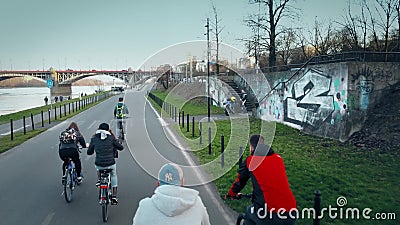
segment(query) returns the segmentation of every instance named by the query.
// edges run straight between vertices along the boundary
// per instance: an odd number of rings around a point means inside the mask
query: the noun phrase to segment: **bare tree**
[[[337,21],[335,22],[338,23],[341,27],[341,31],[339,31],[341,38],[343,46],[348,46],[343,48],[344,49],[348,51],[354,50],[358,50],[359,48],[359,27],[363,27],[359,25],[359,24],[361,20],[360,17],[356,17],[353,15],[350,0],[348,0],[347,3],[347,12],[343,17],[343,22]]]
[[[378,13],[380,19],[379,23],[379,27],[383,30],[384,40],[384,52],[388,52],[389,37],[389,33],[396,18],[395,12],[396,6],[396,1],[399,1],[397,0],[376,0],[380,8],[376,10],[379,11],[381,10],[384,14],[382,17],[382,14]]]
[[[284,29],[278,29],[278,28],[283,17],[292,18],[296,15],[294,14],[292,8],[289,4],[289,0],[251,0],[250,3],[258,3],[260,9],[261,5],[266,5],[266,12],[259,12],[256,19],[254,16],[250,18],[246,21],[248,25],[254,29],[258,34],[256,39],[255,55],[259,55],[261,52],[259,51],[265,47],[268,52],[268,57],[269,67],[273,68],[276,66],[277,56],[277,51],[276,40],[279,35],[284,32]],[[266,36],[259,34],[260,30],[265,32]]]
[[[333,24],[330,20],[326,26],[324,22],[319,22],[316,16],[314,28],[314,33],[310,32],[311,36],[314,36],[311,38],[312,42],[310,44],[312,45],[315,51],[315,55],[324,55],[328,54],[332,52],[332,45],[334,34]]]
[[[214,3],[212,3],[212,5],[214,16],[214,23],[212,23],[214,27],[214,32],[216,40],[216,74],[219,74],[219,46],[220,42],[219,38],[219,34],[222,32],[223,28],[221,28],[219,24],[220,24],[221,19],[218,18],[218,13],[216,7]]]
[[[297,47],[296,35],[294,29],[288,29],[281,37],[277,39],[276,44],[278,50],[277,53],[280,57],[280,61],[281,61],[283,65],[288,65],[289,62]]]

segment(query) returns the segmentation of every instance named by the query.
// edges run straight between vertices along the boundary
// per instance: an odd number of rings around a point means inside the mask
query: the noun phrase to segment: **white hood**
[[[171,185],[162,185],[155,189],[155,193],[151,198],[153,203],[157,208],[160,211],[165,215],[170,217],[182,214],[184,211],[188,210],[195,205],[198,198],[199,192],[195,190],[177,186]]]

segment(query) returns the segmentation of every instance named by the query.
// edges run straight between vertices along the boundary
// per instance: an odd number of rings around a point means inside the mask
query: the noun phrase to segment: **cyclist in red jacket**
[[[250,139],[250,154],[243,163],[239,166],[238,175],[235,181],[231,187],[226,197],[236,197],[245,186],[250,177],[253,185],[253,197],[254,203],[247,208],[246,213],[246,224],[285,224],[290,225],[295,224],[297,213],[297,207],[295,198],[290,188],[287,177],[283,160],[281,156],[275,153],[270,146],[264,144],[264,138],[260,135],[252,135]]]

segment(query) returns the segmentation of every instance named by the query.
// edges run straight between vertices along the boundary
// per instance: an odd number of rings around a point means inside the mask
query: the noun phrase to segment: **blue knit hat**
[[[167,163],[159,170],[158,179],[160,183],[160,185],[165,185],[165,184],[181,186],[182,184],[183,176],[183,172],[181,168],[175,164],[169,163]]]

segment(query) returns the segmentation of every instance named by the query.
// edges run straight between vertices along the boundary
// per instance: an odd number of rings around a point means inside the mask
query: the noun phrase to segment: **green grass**
[[[331,219],[327,211],[320,224],[399,224],[400,210],[400,180],[398,176],[400,169],[400,160],[398,154],[380,153],[380,149],[372,150],[363,150],[349,144],[330,139],[326,139],[304,134],[300,131],[278,123],[274,126],[258,119],[251,118],[249,134],[260,133],[260,129],[263,125],[268,124],[268,129],[262,131],[264,136],[268,136],[268,132],[276,131],[272,141],[272,149],[283,157],[289,182],[296,199],[300,213],[305,208],[313,208],[314,200],[314,191],[318,189],[321,193],[321,207],[326,208],[330,206],[337,208],[338,217],[341,208],[345,218],[346,209],[356,208],[360,210],[360,219]],[[204,143],[207,135],[203,135],[203,145],[199,145],[199,134],[197,124],[194,137],[186,129],[176,125],[175,129],[183,136],[197,158],[202,165],[219,158],[221,145],[220,138],[223,133],[226,143],[237,143],[237,137],[230,137],[235,134],[233,126],[230,121],[216,121],[216,127],[211,130],[217,134],[212,142],[212,154],[208,155],[208,148]],[[238,164],[235,164],[233,168],[229,170],[222,176],[213,181],[219,191],[221,198],[226,194],[237,175]],[[396,220],[367,220],[363,218],[362,211],[365,207],[373,210],[368,214],[372,217],[377,213],[395,213]],[[227,199],[226,204],[237,212],[243,212],[251,202],[247,200],[236,201]],[[342,196],[347,199],[347,205],[343,207],[338,207],[337,199]],[[296,224],[301,225],[308,225],[313,223],[312,219],[299,219]],[[251,193],[250,181],[241,193]],[[246,125],[247,121],[232,121],[233,123]],[[248,155],[249,149],[246,145],[244,156]],[[158,96],[166,96],[166,93],[160,92]],[[191,108],[189,101],[184,107]],[[206,171],[211,174],[215,171]],[[202,132],[206,134],[204,127]]]
[[[207,115],[208,113],[207,103],[204,99],[202,100],[198,99],[194,99],[184,104],[181,110],[185,112],[185,114],[188,114],[192,116],[201,115]],[[168,92],[156,90],[157,91],[152,91],[152,95],[153,94],[163,100],[164,100],[168,97],[167,102],[172,104],[176,106],[178,106],[182,104],[182,100],[178,96],[174,96],[168,95]],[[211,105],[210,109],[210,113],[213,114],[223,114],[224,112],[223,108],[212,105]]]
[[[38,129],[27,131],[25,135],[24,134],[23,132],[18,132],[14,133],[14,138],[12,141],[10,136],[4,136],[0,137],[0,144],[1,142],[0,149],[0,154],[7,151],[8,150],[21,144],[31,138],[34,137],[39,134],[46,130],[47,129],[40,128],[42,129]]]
[[[276,124],[276,130],[272,148],[284,158],[288,178],[293,192],[296,198],[299,210],[314,206],[314,191],[319,190],[322,194],[322,207],[337,207],[336,201],[338,197],[342,196],[346,197],[348,203],[344,209],[357,207],[361,211],[365,208],[372,208],[371,216],[378,212],[394,212],[400,217],[400,196],[400,182],[397,175],[400,170],[399,157],[395,155],[381,154],[379,150],[360,150],[353,146],[329,139],[324,139],[304,134],[297,130],[281,124]],[[209,162],[220,155],[220,135],[224,134],[226,144],[231,140],[229,132],[231,128],[230,121],[217,121],[217,137],[212,143],[212,154],[208,155],[208,148],[201,146],[201,150],[194,152],[201,164]],[[237,176],[237,165],[214,182],[220,193],[221,198],[225,195]],[[321,224],[377,224],[374,220],[339,219],[333,220],[327,214]],[[238,212],[243,212],[250,201],[246,200],[237,201],[227,200],[226,204]],[[250,134],[259,133],[262,121],[257,119],[250,119]],[[186,128],[181,130],[191,148],[199,148],[198,142],[192,142],[191,132],[186,132]],[[312,220],[301,219],[295,224],[312,224]],[[378,224],[398,224],[391,220],[381,220]],[[251,186],[250,182],[242,192],[251,193]],[[249,153],[247,145],[245,155]],[[198,139],[198,133],[194,138]]]

